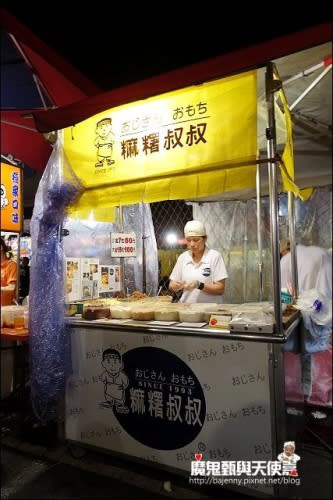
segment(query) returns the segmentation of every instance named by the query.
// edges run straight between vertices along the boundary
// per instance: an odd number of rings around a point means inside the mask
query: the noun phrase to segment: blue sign
[[[180,448],[192,442],[200,432],[204,424],[206,413],[206,405],[203,390],[198,379],[186,363],[177,356],[161,348],[149,347],[140,347],[128,351],[121,357],[120,353],[113,349],[104,350],[102,365],[106,369],[101,378],[104,383],[105,406],[112,407],[115,417],[130,436],[148,447],[163,450],[172,450]]]

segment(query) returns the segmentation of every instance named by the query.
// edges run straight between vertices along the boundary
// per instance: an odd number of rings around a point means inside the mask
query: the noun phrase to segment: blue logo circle
[[[114,408],[114,415],[128,434],[141,443],[151,448],[165,450],[172,450],[180,448],[193,441],[203,428],[206,412],[206,404],[203,390],[196,376],[186,363],[174,354],[161,348],[149,347],[140,347],[128,351],[122,356],[123,366],[123,372],[128,376],[128,385],[125,391],[124,406],[128,408],[128,412],[118,412]]]

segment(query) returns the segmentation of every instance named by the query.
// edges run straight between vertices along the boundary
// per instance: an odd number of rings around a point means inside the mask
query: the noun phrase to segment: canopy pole
[[[288,204],[289,226],[289,235],[291,258],[292,292],[293,297],[294,301],[298,298],[299,292],[298,284],[297,261],[296,243],[295,232],[295,198],[293,192],[288,192]]]
[[[310,92],[318,83],[332,68],[332,64],[330,64],[330,65],[326,67],[324,71],[310,84],[304,91],[289,107],[290,111]]]
[[[244,226],[243,252],[244,258],[248,263],[248,202],[245,202]],[[247,298],[247,265],[243,265],[243,301],[246,302]]]
[[[263,300],[263,271],[262,248],[262,235],[261,214],[262,210],[261,199],[261,174],[260,167],[261,166],[257,165],[256,174],[256,188],[257,210],[257,236],[258,258],[258,263],[259,285],[259,301],[262,302]]]
[[[274,309],[276,329],[276,333],[282,335],[283,331],[281,302],[280,298],[281,290],[280,259],[278,225],[278,199],[277,176],[278,167],[276,161],[270,160],[276,156],[276,132],[274,102],[275,104],[274,93],[281,88],[281,81],[273,79],[273,62],[268,62],[265,76],[266,94],[267,118],[268,126],[266,130],[268,164],[269,186],[270,222],[271,252],[272,254],[272,285]]]
[[[147,238],[145,235],[145,215],[143,212],[142,221],[142,292],[146,294],[146,258],[145,239]],[[142,209],[144,209],[143,203],[142,205]]]
[[[303,78],[308,76],[315,71],[323,67],[326,67],[332,64],[332,56],[329,56],[319,63],[310,67],[283,81],[283,86],[285,87],[290,83],[298,79]]]
[[[25,63],[31,71],[34,82],[36,86],[37,91],[39,95],[43,105],[44,110],[48,109],[43,92],[45,93],[52,104],[53,106],[55,105],[54,101],[51,97],[42,83],[36,74],[29,60],[18,41],[16,39],[13,35],[9,33],[9,37],[10,37],[17,49],[21,55]]]
[[[20,297],[19,292],[21,282],[20,277],[20,272],[21,248],[21,233],[18,233],[17,236],[17,263],[16,261],[17,269],[17,273],[16,292],[16,302],[17,304],[21,303],[19,301]]]
[[[128,295],[128,289],[125,290],[125,266],[124,257],[120,257],[121,278],[121,289],[126,296]],[[123,207],[119,205],[118,210],[119,229],[121,233],[122,232],[124,231],[123,212]]]

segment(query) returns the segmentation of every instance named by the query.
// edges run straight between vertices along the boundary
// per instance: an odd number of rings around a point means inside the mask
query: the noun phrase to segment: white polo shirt
[[[298,285],[300,293],[313,288],[325,296],[332,297],[332,255],[323,248],[315,246],[305,246],[300,244],[296,244],[298,276]],[[289,252],[284,256],[282,257],[280,262],[281,270],[281,288],[289,288],[291,285],[291,253]]]
[[[192,259],[192,254],[190,250],[186,251],[180,255],[170,276],[170,280],[188,282],[192,282],[196,280],[208,284],[228,278],[228,275],[222,255],[217,250],[206,248],[201,260],[199,263],[194,263]],[[223,299],[223,295],[212,295],[198,289],[195,289],[191,291],[183,291],[180,302],[194,303],[201,302],[222,303]]]

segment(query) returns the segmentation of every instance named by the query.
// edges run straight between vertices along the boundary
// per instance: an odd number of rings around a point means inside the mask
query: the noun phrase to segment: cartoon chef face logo
[[[96,148],[96,160],[95,167],[105,167],[110,166],[116,162],[112,159],[114,140],[114,135],[112,129],[112,118],[106,117],[96,123],[95,135],[95,139],[94,144]]]
[[[5,208],[9,203],[9,201],[7,197],[6,188],[4,184],[1,184],[1,208]]]

